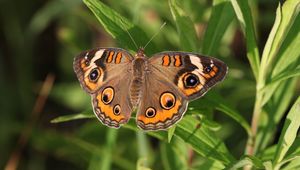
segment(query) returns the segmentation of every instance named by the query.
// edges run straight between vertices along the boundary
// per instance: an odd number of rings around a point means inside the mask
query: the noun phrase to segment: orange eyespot
[[[88,75],[90,81],[92,82],[96,82],[100,76],[101,74],[99,69],[97,68],[96,68],[92,69],[93,70],[89,73],[89,77]]]
[[[156,114],[156,110],[154,108],[150,107],[146,110],[146,114],[145,112],[146,116],[146,117],[151,118],[155,116]]]
[[[115,115],[120,115],[121,111],[121,109],[120,104],[119,106],[118,104],[114,106],[113,111]]]
[[[163,109],[168,110],[169,110],[175,106],[176,101],[175,97],[172,93],[168,92],[166,92],[162,94],[160,98],[160,104]]]
[[[114,97],[114,89],[111,87],[107,87],[103,90],[101,98],[103,103],[106,104],[106,105],[111,103]]]

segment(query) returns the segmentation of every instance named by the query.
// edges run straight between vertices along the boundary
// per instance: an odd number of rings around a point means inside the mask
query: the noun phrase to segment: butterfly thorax
[[[147,68],[147,59],[144,54],[143,49],[140,49],[138,53],[136,55],[132,65],[133,74],[133,78],[131,82],[130,89],[130,97],[133,107],[137,107],[141,98],[142,92],[142,86],[145,80],[144,78],[145,76],[145,72]]]

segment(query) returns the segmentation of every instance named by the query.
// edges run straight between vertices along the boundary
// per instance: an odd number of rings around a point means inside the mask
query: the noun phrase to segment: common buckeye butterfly
[[[136,121],[138,126],[144,130],[163,130],[168,128],[180,120],[186,111],[189,101],[196,99],[204,95],[213,86],[224,79],[228,69],[225,63],[217,59],[200,55],[195,53],[171,51],[158,53],[148,59],[144,53],[144,49],[140,48],[134,57],[128,51],[118,48],[99,48],[83,52],[74,59],[73,67],[79,81],[84,90],[91,95],[94,113],[103,124],[109,127],[118,128],[129,121],[132,112],[137,109]]]

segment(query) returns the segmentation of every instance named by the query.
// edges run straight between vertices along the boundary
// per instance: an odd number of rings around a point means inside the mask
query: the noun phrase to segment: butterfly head
[[[142,47],[141,46],[138,50],[138,51],[135,57],[138,58],[146,58],[146,56],[144,52],[144,48]]]

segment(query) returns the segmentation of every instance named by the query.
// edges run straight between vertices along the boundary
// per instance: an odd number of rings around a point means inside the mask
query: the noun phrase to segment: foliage
[[[2,19],[8,24],[1,28],[8,46],[16,46],[14,53],[18,76],[16,80],[20,83],[14,86],[19,92],[22,113],[32,114],[28,119],[23,115],[22,123],[17,123],[7,115],[1,119],[1,136],[7,136],[6,140],[1,141],[0,149],[7,158],[1,159],[0,165],[8,167],[14,146],[4,147],[19,136],[29,141],[15,143],[21,154],[21,166],[26,165],[30,169],[41,169],[41,167],[61,168],[58,162],[68,163],[64,168],[81,169],[230,169],[295,169],[300,168],[300,139],[298,135],[300,123],[300,105],[299,86],[300,64],[300,14],[299,16],[300,0],[287,0],[283,3],[273,1],[268,3],[278,6],[267,13],[260,9],[263,2],[240,0],[213,0],[212,4],[205,1],[181,1],[177,0],[157,1],[118,1],[82,0],[86,7],[78,0],[52,0],[36,12],[26,26],[19,26],[15,23],[21,23],[21,17],[12,15],[12,20],[7,20],[1,12]],[[89,97],[80,87],[72,71],[72,58],[82,50],[100,46],[116,46],[133,51],[137,51],[127,32],[131,34],[138,45],[143,46],[165,21],[166,25],[146,48],[148,56],[157,52],[168,50],[192,51],[218,57],[228,63],[229,71],[226,79],[203,97],[190,103],[188,110],[184,117],[178,124],[167,131],[143,132],[136,127],[134,114],[129,123],[117,130],[105,127],[97,121],[92,111]],[[49,97],[50,103],[46,102],[44,111],[32,111],[34,95],[28,92],[35,84],[23,77],[33,78],[33,72],[29,67],[25,72],[20,69],[23,61],[32,65],[35,58],[24,60],[22,51],[29,50],[24,56],[29,58],[35,54],[35,48],[41,33],[56,20],[58,47],[57,53],[60,73],[53,71],[58,78],[54,85]],[[260,24],[268,24],[269,30],[265,40],[260,36]],[[41,91],[34,94],[46,98],[47,82],[44,89],[42,85],[36,85]],[[1,107],[3,112],[17,112],[7,106]],[[0,63],[0,76],[8,80],[2,70],[4,66]],[[51,101],[64,108],[63,112],[56,106],[52,109]],[[13,99],[0,98],[2,104]],[[65,114],[82,110],[86,110],[77,114]],[[7,8],[1,7],[1,11],[10,13]],[[3,86],[9,87],[9,81],[4,81]],[[271,18],[264,18],[263,14],[271,16]],[[247,48],[244,54],[241,48]],[[33,156],[24,156],[23,152]],[[47,164],[49,160],[56,163]],[[16,126],[10,126],[13,122]]]

